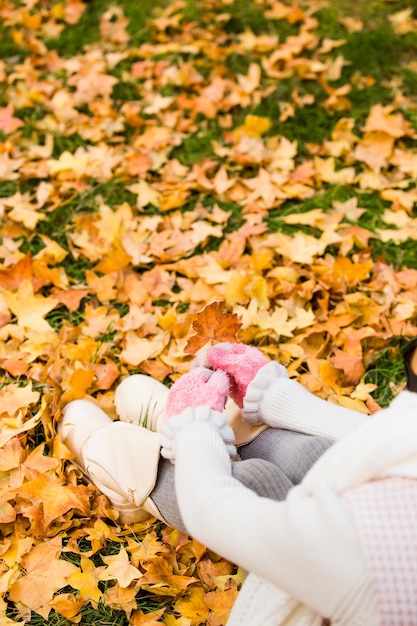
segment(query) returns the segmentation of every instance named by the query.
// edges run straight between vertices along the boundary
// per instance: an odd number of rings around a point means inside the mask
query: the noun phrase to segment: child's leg
[[[255,458],[244,461],[237,461],[232,464],[232,474],[236,479],[262,497],[266,497],[276,500],[283,500],[293,485],[286,475],[277,466],[262,459]],[[158,474],[155,486],[149,497],[160,512],[161,516],[173,527],[183,532],[187,532],[182,520],[175,493],[175,467],[169,460],[161,458],[158,469]]]
[[[63,442],[74,454],[77,462],[100,491],[108,496],[111,502],[120,510],[120,523],[132,523],[153,515],[172,526],[185,531],[179,511],[175,493],[174,468],[170,461],[160,457],[160,446],[158,434],[139,426],[130,423],[114,422],[100,409],[90,401],[76,400],[65,407],[63,420],[60,425],[60,431]],[[289,489],[293,486],[291,482],[279,468],[268,462],[261,459],[233,462],[233,475],[246,486],[260,495],[274,499],[284,499]]]
[[[263,431],[251,442],[238,448],[238,453],[242,459],[263,459],[277,466],[289,479],[294,484],[298,484],[317,459],[332,445],[333,441],[329,439],[281,429],[268,428]]]

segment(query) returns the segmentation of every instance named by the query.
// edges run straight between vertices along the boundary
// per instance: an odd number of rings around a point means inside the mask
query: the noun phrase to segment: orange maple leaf
[[[3,289],[17,290],[21,283],[26,279],[32,282],[34,292],[37,292],[45,283],[44,279],[34,276],[34,270],[32,257],[30,252],[23,257],[11,268],[8,267],[0,270],[0,282]]]
[[[42,473],[38,473],[36,477],[14,490],[14,494],[18,495],[21,500],[18,504],[23,515],[32,516],[34,508],[26,507],[22,500],[27,500],[40,507],[37,511],[36,516],[41,515],[42,519],[37,519],[41,526],[44,533],[52,522],[72,509],[86,516],[90,513],[89,497],[91,492],[87,487],[81,486],[61,485],[59,481],[54,478]]]
[[[0,108],[0,128],[5,134],[9,134],[13,132],[19,128],[24,125],[23,121],[13,115],[13,107],[10,103],[7,107]]]
[[[20,602],[25,606],[35,611],[47,619],[51,608],[48,604],[56,591],[67,585],[68,577],[78,570],[76,566],[59,558],[61,550],[59,546],[48,543],[42,543],[35,546],[28,554],[23,557],[22,562],[26,574],[12,584],[9,594],[10,599],[14,602]]]
[[[190,337],[186,346],[184,352],[188,354],[194,354],[206,344],[210,341],[215,342],[237,342],[237,334],[242,324],[239,320],[236,314],[223,313],[221,310],[221,303],[217,302],[213,302],[205,307],[197,316],[196,320],[192,322],[192,329],[196,334]]]

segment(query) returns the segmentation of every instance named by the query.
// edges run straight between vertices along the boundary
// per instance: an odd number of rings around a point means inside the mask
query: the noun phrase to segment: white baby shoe
[[[160,457],[160,446],[159,437],[157,433],[132,423],[114,422],[95,404],[86,400],[76,400],[69,403],[63,410],[63,418],[59,428],[63,442],[72,452],[78,465],[97,487],[119,511],[119,520],[123,525],[145,520],[151,516],[167,522],[149,497],[155,485]]]
[[[164,410],[167,399],[170,390],[160,382],[149,376],[139,374],[135,374],[124,379],[116,388],[114,401],[117,414],[121,421],[138,425],[155,432],[159,431],[165,420]]]

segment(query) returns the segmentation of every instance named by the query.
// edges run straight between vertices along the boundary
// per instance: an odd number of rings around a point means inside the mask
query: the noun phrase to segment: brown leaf
[[[214,581],[214,577],[219,576],[223,576],[232,573],[233,569],[233,565],[229,562],[224,559],[220,559],[219,561],[215,562],[208,558],[204,558],[198,565],[198,572],[199,576],[204,584],[210,589],[214,589],[216,586]]]
[[[206,344],[210,341],[215,342],[237,342],[237,334],[242,324],[239,320],[237,314],[222,313],[220,307],[220,302],[213,302],[205,307],[197,316],[196,320],[192,322],[192,329],[196,334],[190,337],[186,346],[184,352],[188,354],[194,354]]]

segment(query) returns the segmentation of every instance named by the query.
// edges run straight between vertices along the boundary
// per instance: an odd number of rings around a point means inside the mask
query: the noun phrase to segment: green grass
[[[407,343],[407,341],[400,337],[396,337],[386,346],[380,349],[377,354],[366,363],[367,369],[362,382],[374,384],[378,386],[372,395],[381,407],[387,407],[391,401],[397,394],[400,387],[404,384],[406,377],[405,368],[401,356],[401,352]]]

